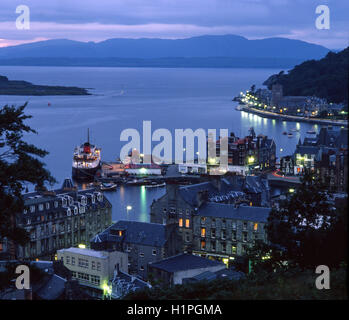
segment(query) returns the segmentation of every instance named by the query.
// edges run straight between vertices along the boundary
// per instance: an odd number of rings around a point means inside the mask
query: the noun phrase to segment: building
[[[109,281],[113,279],[115,270],[119,270],[128,273],[128,255],[125,253],[117,251],[106,252],[72,247],[67,249],[62,249],[57,251],[58,260],[63,261],[65,267],[69,269],[72,273],[72,278],[78,280],[85,290],[90,296],[102,298],[104,293],[108,288]]]
[[[230,133],[228,140],[228,168],[232,169],[240,167],[244,174],[246,174],[246,166],[251,171],[259,170],[257,171],[269,170],[275,168],[276,162],[276,146],[274,140],[267,137],[261,134],[257,136],[256,135],[253,128],[250,128],[250,134],[244,138],[235,137],[234,133]],[[219,164],[220,150],[220,143],[219,139],[216,143],[216,163]]]
[[[193,218],[193,253],[220,260],[226,263],[231,259],[245,254],[247,249],[252,246],[255,240],[267,241],[267,237],[265,227],[271,209],[262,207],[240,206],[229,204],[208,203],[198,209],[197,213]]]
[[[34,192],[23,194],[25,210],[17,216],[17,225],[27,231],[30,236],[30,241],[23,247],[17,247],[16,258],[23,259],[30,259],[53,260],[57,250],[74,246],[81,244],[88,244],[89,239],[106,228],[111,224],[111,204],[102,193],[93,188],[82,190],[77,190],[69,179],[66,179],[61,189],[44,192]]]
[[[233,186],[228,180],[223,178],[224,179],[213,179],[212,181],[191,185],[182,186],[167,184],[166,189],[166,194],[160,198],[156,200],[151,204],[150,221],[154,223],[166,224],[173,223],[178,224],[178,230],[182,241],[183,247],[180,249],[185,251],[190,250],[192,239],[192,219],[198,208],[204,203],[208,201],[217,201],[236,202],[247,201],[243,192]]]
[[[294,164],[293,157],[289,155],[290,156],[281,157],[280,162],[280,171],[286,175],[294,175]]]
[[[161,260],[162,259],[179,253],[181,249],[181,240],[178,235],[177,229],[177,224],[169,224],[165,225],[156,223],[150,223],[131,221],[119,221],[114,224],[93,238],[90,244],[93,249],[98,250],[111,251],[116,250],[128,253],[128,264],[129,262],[128,272],[132,275],[137,275],[143,279],[147,279],[147,267],[148,263]]]
[[[157,262],[150,263],[148,267],[149,277],[153,279],[153,281],[158,283],[164,286],[173,286],[178,284],[182,284],[184,279],[191,278],[204,272],[215,272],[226,269],[223,263],[216,261],[189,254],[180,254]]]
[[[160,175],[162,174],[162,170],[160,166],[156,164],[145,164],[143,163],[139,164],[131,163],[125,165],[125,171],[128,175],[141,176],[156,175]]]

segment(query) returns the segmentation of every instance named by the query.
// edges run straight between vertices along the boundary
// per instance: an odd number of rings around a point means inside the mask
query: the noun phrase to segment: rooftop
[[[108,254],[102,251],[97,251],[89,249],[85,249],[81,248],[71,247],[72,248],[58,250],[57,252],[66,253],[71,253],[83,255],[98,258],[107,258],[108,256]]]
[[[268,217],[271,210],[271,208],[262,207],[242,206],[235,207],[233,204],[208,203],[207,203],[198,210],[198,215],[208,217],[226,218],[230,219],[243,220],[257,222],[267,222]]]

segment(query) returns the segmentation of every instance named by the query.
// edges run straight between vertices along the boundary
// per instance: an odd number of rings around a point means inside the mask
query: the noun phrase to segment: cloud
[[[288,36],[293,38],[317,43],[334,48],[339,48],[347,45],[348,36],[345,38],[345,30],[349,30],[349,23],[346,15],[349,10],[349,1],[331,1],[323,0],[321,4],[328,4],[331,11],[331,29],[327,31],[320,31],[315,28],[315,8],[320,2],[316,0],[97,0],[29,0],[21,0],[21,4],[29,5],[31,16],[31,30],[17,30],[15,26],[16,12],[16,4],[11,0],[1,0],[0,7],[0,38],[5,39],[2,43],[16,43],[20,40],[29,41],[36,39],[66,38],[84,41],[99,41],[114,37],[130,37],[134,38],[145,37],[180,38],[206,34],[222,34],[231,33],[240,35],[250,38],[257,38],[278,36]]]

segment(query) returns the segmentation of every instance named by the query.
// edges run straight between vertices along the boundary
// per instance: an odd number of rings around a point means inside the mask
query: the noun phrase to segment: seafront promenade
[[[304,122],[316,124],[328,125],[348,127],[348,121],[344,120],[332,120],[322,119],[310,118],[281,114],[263,110],[261,110],[248,106],[244,104],[241,104],[236,107],[236,110],[241,111],[243,111],[258,115],[262,117],[270,118],[274,119],[299,122]]]

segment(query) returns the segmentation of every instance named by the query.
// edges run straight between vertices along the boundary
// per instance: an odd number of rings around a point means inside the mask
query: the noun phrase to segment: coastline
[[[342,120],[328,120],[324,119],[306,118],[297,116],[287,115],[278,114],[268,111],[259,110],[254,108],[249,107],[243,104],[239,104],[235,109],[239,111],[243,111],[261,116],[262,117],[280,120],[292,121],[297,122],[304,122],[309,123],[326,125],[341,126],[348,127],[348,121]]]

